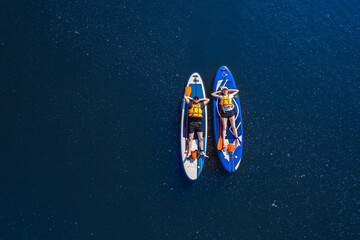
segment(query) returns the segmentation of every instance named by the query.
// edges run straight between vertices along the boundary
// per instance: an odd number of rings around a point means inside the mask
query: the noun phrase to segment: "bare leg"
[[[240,143],[238,139],[238,135],[236,127],[235,116],[233,116],[229,119],[230,121],[233,132],[233,134],[236,139],[235,141],[237,142],[237,143],[239,147]]]
[[[188,148],[188,154],[186,158],[189,158],[191,154],[192,141],[194,136],[194,133],[189,133],[189,137]]]
[[[227,118],[221,118],[222,129],[222,133],[220,134],[222,134],[223,144],[223,148],[227,147],[225,145],[225,141],[227,126]]]
[[[197,132],[197,133],[199,144],[200,155],[202,155],[206,157],[209,157],[204,153],[203,149],[204,151],[203,136],[203,132]]]

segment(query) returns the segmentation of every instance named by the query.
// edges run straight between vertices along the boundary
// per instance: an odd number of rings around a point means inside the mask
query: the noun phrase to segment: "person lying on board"
[[[209,157],[204,153],[203,148],[204,150],[203,145],[204,145],[203,140],[203,132],[202,119],[203,115],[202,115],[204,107],[207,105],[210,100],[210,99],[205,98],[199,99],[198,95],[193,98],[186,96],[184,96],[185,100],[188,105],[188,118],[189,140],[189,144],[188,149],[189,149],[187,157],[188,158],[190,157],[191,153],[192,140],[193,140],[195,132],[197,133],[200,152],[200,155],[204,155],[202,156]]]
[[[229,119],[231,126],[233,130],[233,134],[236,140],[235,143],[235,148],[240,145],[239,139],[236,127],[235,120],[235,114],[233,101],[234,97],[239,91],[240,90],[234,89],[228,89],[227,87],[223,87],[220,91],[213,92],[211,95],[216,98],[219,98],[220,100],[221,111],[220,112],[222,128],[221,136],[222,136],[223,149],[227,148],[226,147],[225,145],[225,141],[227,126],[227,120]]]

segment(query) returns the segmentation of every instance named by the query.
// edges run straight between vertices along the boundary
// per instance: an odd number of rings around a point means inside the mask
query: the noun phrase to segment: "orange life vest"
[[[233,108],[233,106],[232,101],[231,101],[229,96],[223,96],[221,101],[220,104],[222,107],[223,108]]]
[[[189,117],[197,117],[202,118],[202,112],[201,105],[200,103],[196,104],[192,103],[192,107],[193,108],[189,109]]]

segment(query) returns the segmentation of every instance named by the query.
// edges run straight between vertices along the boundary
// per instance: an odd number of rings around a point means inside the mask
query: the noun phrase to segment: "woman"
[[[227,126],[227,120],[229,119],[232,129],[233,134],[236,140],[235,143],[235,147],[241,146],[240,145],[240,144],[236,127],[235,120],[235,114],[233,100],[234,96],[240,91],[236,89],[228,89],[227,87],[223,87],[221,91],[213,92],[211,95],[216,98],[220,98],[220,107],[221,105],[220,112],[222,128],[222,132],[221,134],[223,141],[223,149],[226,149],[225,141]]]

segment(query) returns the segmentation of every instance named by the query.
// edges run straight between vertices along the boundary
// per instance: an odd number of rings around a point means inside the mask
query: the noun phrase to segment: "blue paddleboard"
[[[243,142],[242,138],[243,132],[241,111],[240,102],[238,94],[236,94],[233,102],[235,106],[234,108],[236,121],[236,130],[240,139],[240,146],[236,148],[234,152],[230,153],[226,150],[217,151],[220,159],[225,169],[229,172],[233,172],[237,170],[240,165],[243,147]],[[221,88],[225,86],[229,89],[237,89],[236,84],[232,75],[230,71],[226,66],[221,66],[217,72],[215,79],[214,87],[213,91],[215,92],[221,90]],[[217,145],[220,134],[220,99],[216,98],[213,98],[213,116],[214,122],[215,144]],[[229,143],[235,144],[235,138],[232,132],[233,130],[229,121],[228,120],[225,141],[226,146]]]

